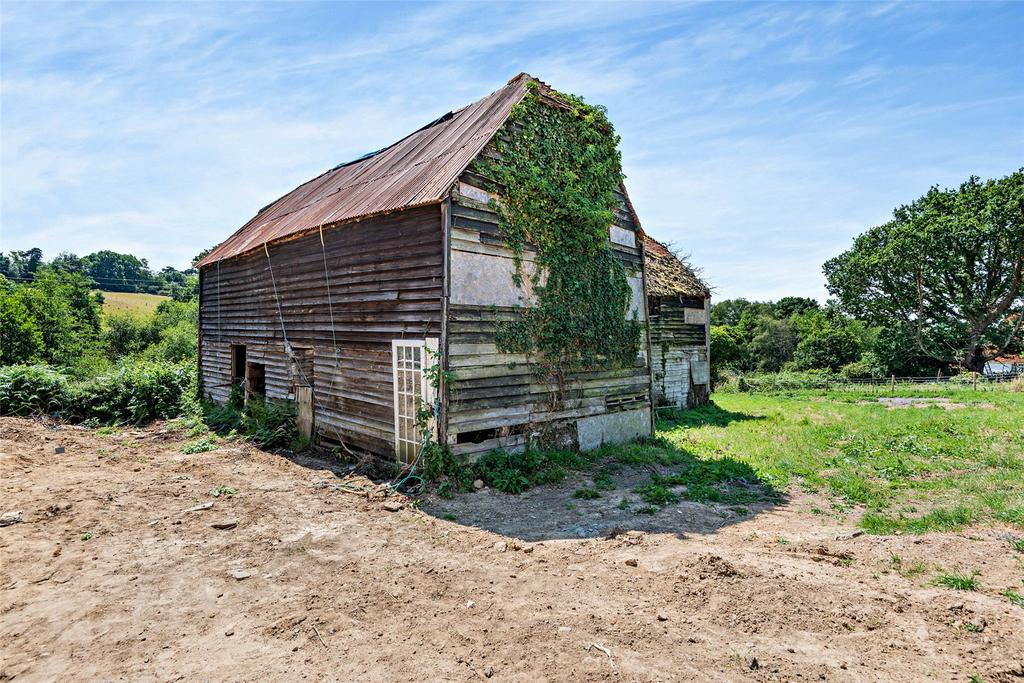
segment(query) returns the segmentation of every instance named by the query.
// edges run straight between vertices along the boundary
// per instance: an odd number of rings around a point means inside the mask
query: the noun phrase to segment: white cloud
[[[986,35],[967,36],[945,12],[970,12],[965,6],[937,10],[905,5],[682,5],[670,3],[432,4],[54,4],[4,3],[2,21],[0,250],[41,246],[47,254],[112,248],[133,251],[156,265],[185,265],[193,254],[225,237],[268,202],[335,164],[391,143],[436,116],[484,95],[523,69],[608,108],[621,136],[630,192],[647,230],[691,253],[723,296],[823,295],[820,265],[859,231],[886,219],[893,206],[919,195],[932,183],[954,184],[970,173],[1001,176],[1020,165],[1024,144],[1021,80],[1010,59],[975,50],[972,61],[947,55],[948,34],[985,45]],[[910,33],[917,42],[908,56],[892,38]]]

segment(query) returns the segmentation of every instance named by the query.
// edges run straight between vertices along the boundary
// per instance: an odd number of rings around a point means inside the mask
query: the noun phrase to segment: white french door
[[[398,460],[403,463],[410,463],[415,460],[423,444],[425,436],[418,423],[417,417],[421,407],[431,405],[434,393],[429,385],[425,370],[436,362],[428,352],[437,350],[437,339],[409,340],[392,340],[392,354],[395,420],[395,447]],[[432,429],[433,420],[428,420],[427,428]]]

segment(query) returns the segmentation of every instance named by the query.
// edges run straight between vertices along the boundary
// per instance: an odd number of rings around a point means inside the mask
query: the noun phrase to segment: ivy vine
[[[502,352],[535,354],[545,370],[561,382],[566,372],[597,367],[627,367],[634,363],[640,347],[641,323],[627,317],[632,294],[623,265],[615,257],[608,237],[618,200],[616,193],[623,179],[617,137],[603,107],[586,104],[578,97],[551,91],[548,102],[536,83],[530,83],[525,98],[516,106],[494,142],[497,157],[483,157],[473,169],[495,184],[490,189],[500,193],[501,203],[494,203],[504,240],[516,257],[515,285],[523,287],[523,255],[529,244],[536,248],[536,266],[530,276],[537,303],[521,310],[517,320],[499,325],[497,343]]]

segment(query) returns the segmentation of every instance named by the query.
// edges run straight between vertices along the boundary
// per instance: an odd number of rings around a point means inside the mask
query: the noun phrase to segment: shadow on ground
[[[703,459],[664,439],[656,439],[601,450],[592,465],[581,471],[570,471],[559,484],[534,486],[519,495],[511,495],[490,487],[471,493],[458,493],[448,500],[432,493],[422,497],[421,509],[431,515],[529,542],[603,537],[630,530],[676,534],[680,538],[692,533],[705,534],[750,518],[786,501],[783,493],[761,479],[749,465],[733,458]],[[680,414],[684,419],[663,422],[662,427],[723,425],[733,421],[759,418],[710,406]]]
[[[728,426],[731,422],[758,420],[763,420],[765,416],[753,415],[724,409],[712,402],[691,410],[663,409],[658,409],[658,429],[681,427],[691,428],[705,426]]]

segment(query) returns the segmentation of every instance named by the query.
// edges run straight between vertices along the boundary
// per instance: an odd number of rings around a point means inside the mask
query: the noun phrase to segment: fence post
[[[890,392],[892,395],[895,391],[895,374],[892,374],[891,379]]]

